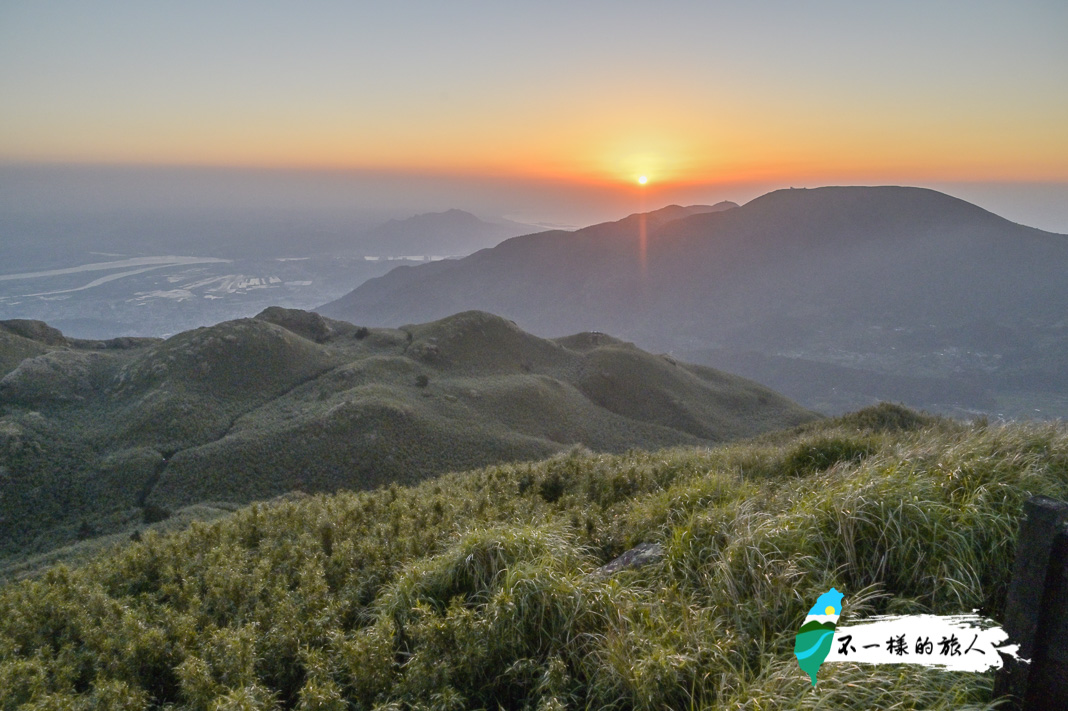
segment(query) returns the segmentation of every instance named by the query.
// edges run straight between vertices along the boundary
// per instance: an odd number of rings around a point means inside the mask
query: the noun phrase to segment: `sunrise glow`
[[[907,3],[877,11],[878,23],[812,9],[780,10],[774,23],[755,7],[693,9],[680,32],[649,36],[648,28],[662,21],[662,7],[624,4],[613,32],[602,32],[605,18],[593,9],[560,8],[463,10],[427,4],[419,14],[387,9],[372,15],[344,2],[314,14],[294,6],[254,14],[195,2],[189,5],[139,5],[117,17],[84,5],[52,15],[29,3],[9,11],[0,23],[0,92],[4,97],[4,131],[0,133],[0,162],[164,164],[387,171],[436,175],[513,177],[606,186],[652,185],[659,191],[682,185],[775,182],[1056,181],[1068,181],[1068,92],[1068,47],[1056,29],[1064,26],[1064,11],[1056,8],[945,12]]]

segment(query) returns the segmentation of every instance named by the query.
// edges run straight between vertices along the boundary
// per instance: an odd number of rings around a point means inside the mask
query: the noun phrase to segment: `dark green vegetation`
[[[488,313],[467,312],[433,323],[396,329],[366,329],[306,312],[272,308],[255,317],[183,333],[166,340],[74,341],[38,322],[5,322],[0,328],[0,361],[6,369],[0,385],[0,566],[82,540],[79,551],[99,536],[126,534],[180,513],[178,520],[218,516],[242,504],[295,491],[316,492],[417,482],[431,475],[509,461],[540,459],[578,444],[603,452],[722,442],[808,421],[815,416],[756,383],[646,352],[602,334],[582,334],[555,341],[539,339]]]
[[[146,534],[140,542],[74,570],[62,567],[0,589],[0,709],[172,708],[176,709],[547,709],[990,708],[992,676],[913,667],[825,665],[815,691],[793,657],[794,636],[814,598],[832,586],[846,593],[842,624],[877,612],[954,614],[977,608],[997,620],[1002,613],[1022,503],[1034,493],[1068,498],[1068,430],[1059,425],[961,425],[883,406],[838,420],[818,422],[745,444],[607,455],[576,450],[536,463],[500,465],[404,487],[307,497],[247,508],[216,524],[196,523],[178,535]],[[640,542],[662,543],[665,555],[653,565],[605,576],[596,568]]]
[[[970,417],[978,411],[1015,417],[1068,418],[1068,238],[1012,223],[968,203],[931,190],[897,187],[831,187],[812,190],[778,190],[732,210],[694,214],[678,206],[572,232],[557,231],[519,237],[461,260],[395,270],[320,308],[325,315],[372,324],[427,320],[464,308],[490,309],[535,334],[553,336],[585,329],[616,334],[643,347],[745,375],[824,413],[841,413],[885,400]]]

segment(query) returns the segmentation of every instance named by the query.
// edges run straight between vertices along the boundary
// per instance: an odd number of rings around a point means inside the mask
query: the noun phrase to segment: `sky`
[[[926,0],[885,2],[630,2],[466,2],[227,2],[70,2],[3,0],[0,4],[0,165],[126,165],[336,173],[468,186],[507,184],[539,196],[526,205],[519,198],[500,209],[533,214],[553,196],[587,196],[613,208],[636,200],[638,175],[647,175],[649,201],[715,197],[747,199],[774,187],[831,184],[903,184],[941,186],[966,199],[985,196],[1011,218],[1068,233],[1068,2],[1007,2]]]

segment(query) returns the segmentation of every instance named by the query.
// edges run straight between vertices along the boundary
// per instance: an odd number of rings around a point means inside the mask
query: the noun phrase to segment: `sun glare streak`
[[[647,264],[648,252],[647,216],[643,209],[639,216],[639,267],[641,280],[644,285],[647,276],[648,268]]]
[[[640,278],[643,295],[648,272],[647,263],[648,241],[645,191],[641,191],[638,223],[639,231],[639,238],[638,242],[639,254],[638,253]],[[642,182],[640,177],[639,182]]]

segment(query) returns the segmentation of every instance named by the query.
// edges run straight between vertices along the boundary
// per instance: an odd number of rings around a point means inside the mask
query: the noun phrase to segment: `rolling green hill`
[[[431,475],[507,461],[540,459],[579,444],[602,453],[683,445],[707,445],[802,423],[816,416],[751,381],[644,352],[602,334],[583,334],[554,342],[534,337],[499,317],[470,311],[435,322],[396,329],[368,329],[301,311],[271,308],[257,316],[182,333],[168,339],[72,340],[36,321],[0,324],[0,361],[7,369],[0,383],[0,561],[8,564],[79,541],[131,532],[191,507],[205,516],[296,490],[309,493],[417,482]]]
[[[1032,494],[1068,498],[1068,432],[1063,425],[964,425],[885,405],[836,420],[824,420],[742,444],[608,455],[573,449],[540,462],[498,465],[404,487],[294,498],[244,509],[215,524],[195,523],[182,533],[144,538],[76,569],[61,567],[0,588],[0,708],[129,709],[642,709],[991,709],[992,676],[913,666],[824,665],[815,690],[793,656],[794,636],[814,598],[832,586],[845,593],[843,622],[883,613],[955,614],[976,609],[1001,621],[1023,502]],[[659,550],[645,567],[612,571],[604,565],[640,542]],[[439,354],[464,352],[462,339]]]

